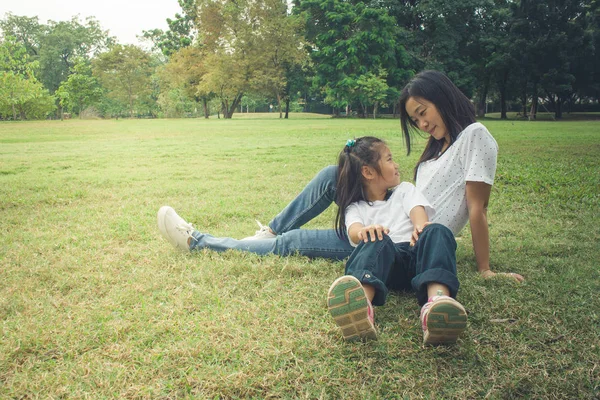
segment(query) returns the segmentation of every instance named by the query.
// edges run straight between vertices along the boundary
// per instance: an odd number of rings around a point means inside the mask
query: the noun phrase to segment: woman
[[[408,152],[411,148],[412,132],[419,130],[429,135],[428,143],[415,168],[416,187],[424,194],[437,212],[432,221],[446,226],[456,235],[469,221],[478,271],[485,278],[497,275],[507,276],[518,281],[523,281],[523,277],[515,273],[495,273],[491,271],[489,259],[489,233],[487,221],[487,208],[496,169],[497,144],[487,129],[481,124],[476,122],[474,108],[470,101],[444,74],[436,71],[423,71],[415,76],[402,91],[400,99],[401,125]],[[308,256],[344,259],[352,253],[353,248],[333,230],[304,230],[299,228],[325,210],[336,199],[337,166],[329,166],[322,170],[285,209],[272,220],[267,227],[262,227],[254,236],[241,240],[226,238],[217,238],[196,231],[169,207],[162,207],[158,216],[159,227],[164,236],[176,246],[189,250],[208,248],[218,250],[237,249],[263,254],[270,253],[284,255],[296,253]]]

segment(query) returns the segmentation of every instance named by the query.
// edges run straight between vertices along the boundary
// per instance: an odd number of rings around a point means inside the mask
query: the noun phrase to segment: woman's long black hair
[[[458,135],[469,125],[476,122],[474,105],[446,75],[438,71],[427,70],[415,75],[403,89],[399,101],[401,126],[407,148],[407,153],[410,154],[411,146],[411,133],[419,131],[418,127],[410,117],[406,109],[406,103],[410,97],[425,99],[435,105],[447,128],[450,138],[450,144],[454,143]],[[415,180],[419,165],[423,162],[437,157],[442,149],[444,139],[437,140],[431,135],[425,149],[415,167],[414,174]]]
[[[352,141],[351,139],[340,153],[338,159],[338,171],[336,191],[336,202],[338,206],[335,222],[335,227],[337,235],[341,238],[346,238],[345,213],[346,209],[350,204],[361,200],[367,201],[363,188],[363,183],[362,166],[369,166],[375,169],[381,175],[381,170],[379,165],[380,155],[380,146],[385,144],[385,142],[375,137],[365,136]]]

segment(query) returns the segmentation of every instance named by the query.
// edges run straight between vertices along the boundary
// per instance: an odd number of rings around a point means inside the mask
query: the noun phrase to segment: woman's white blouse
[[[498,147],[497,143],[485,126],[479,123],[473,123],[464,129],[459,135],[456,140],[439,158],[420,163],[417,173],[416,188],[429,200],[436,212],[431,221],[447,226],[455,235],[461,231],[468,221],[468,213],[466,197],[466,181],[483,182],[493,186],[497,162]]]

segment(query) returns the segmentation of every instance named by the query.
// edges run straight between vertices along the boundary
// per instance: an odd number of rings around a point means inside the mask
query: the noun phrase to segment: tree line
[[[0,22],[0,118],[16,120],[90,114],[102,117],[148,117],[217,116],[231,119],[235,111],[265,110],[270,106],[282,116],[300,110],[375,117],[380,113],[396,114],[399,90],[417,72],[424,69],[443,70],[475,104],[479,116],[483,116],[491,103],[505,119],[510,109],[534,119],[540,107],[552,110],[559,120],[565,110],[600,110],[600,28],[600,0],[368,0],[294,0],[291,5],[285,0],[178,0],[182,11],[167,19],[168,29],[143,31],[140,35],[152,48],[119,44],[93,17],[41,24],[37,18],[7,14]]]

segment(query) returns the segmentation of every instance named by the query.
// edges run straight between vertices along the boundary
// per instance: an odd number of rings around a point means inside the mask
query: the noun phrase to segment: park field
[[[344,263],[328,260],[203,251],[191,255],[177,252],[161,237],[155,222],[158,207],[169,204],[201,231],[240,238],[255,233],[255,218],[266,224],[323,167],[334,162],[347,138],[371,134],[387,139],[406,181],[425,142],[419,139],[411,156],[406,156],[398,120],[308,118],[294,113],[289,120],[234,115],[234,119],[0,122],[0,398],[123,398],[127,399],[230,398],[385,399],[400,398],[457,399],[598,399],[600,395],[600,121],[484,121],[500,145],[497,173],[489,208],[492,270],[521,273],[527,280],[521,284],[502,278],[484,280],[477,274],[468,227],[458,238],[459,301],[468,309],[469,327],[456,346],[423,348],[417,301],[411,293],[394,293],[376,313],[379,341],[345,344],[326,309],[326,293],[332,281],[343,273]],[[332,208],[308,225],[312,228],[331,228],[334,216]]]

